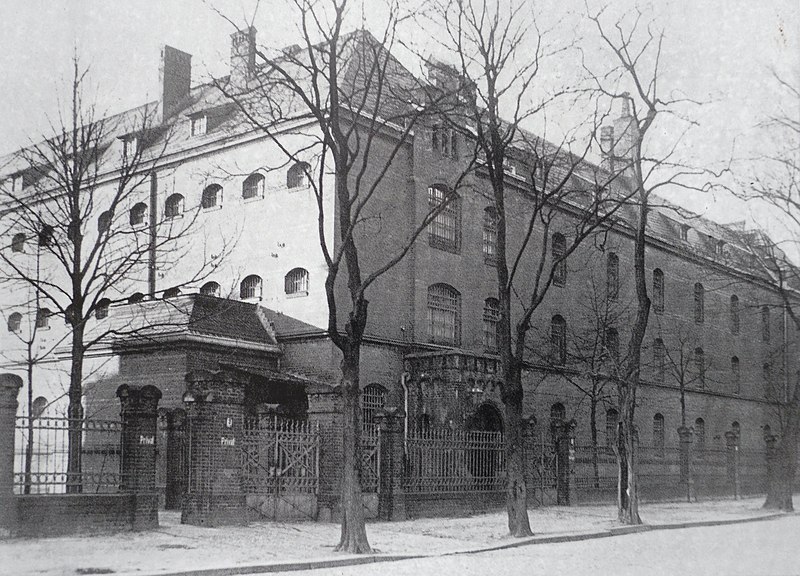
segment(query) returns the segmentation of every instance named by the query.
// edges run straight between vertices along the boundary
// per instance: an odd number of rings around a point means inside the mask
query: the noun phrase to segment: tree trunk
[[[522,405],[523,395],[520,370],[514,370],[505,383],[504,403],[506,420],[505,441],[505,448],[507,479],[506,505],[507,509],[509,531],[511,536],[522,537],[532,535],[527,509],[527,489],[525,481],[525,461],[524,424],[522,414]]]
[[[590,426],[592,449],[593,481],[595,489],[599,489],[599,485],[598,440],[596,416],[597,406],[596,388],[597,389],[596,379],[593,379],[593,395],[591,399],[590,410]]]
[[[630,420],[622,415],[619,421],[616,448],[616,453],[618,465],[618,518],[621,523],[631,525],[637,525],[642,523],[638,511],[638,487],[636,454],[637,442],[635,430],[628,424],[634,420],[631,415]],[[633,398],[626,397],[624,404],[621,408],[632,411]]]
[[[800,396],[796,385],[792,399],[787,408],[787,421],[778,444],[775,450],[773,465],[767,469],[771,477],[768,480],[768,490],[763,508],[789,512],[793,511],[793,498],[792,498],[797,460],[798,440],[800,433]]]
[[[66,493],[82,493],[82,429],[84,412],[82,404],[82,378],[84,353],[83,338],[84,328],[82,324],[73,327],[72,336],[72,347],[68,411],[68,449],[67,480]]]
[[[361,475],[361,448],[360,443],[361,433],[359,396],[360,390],[359,383],[360,345],[351,345],[344,352],[341,366],[342,374],[341,392],[343,404],[342,457],[343,476],[340,507],[342,515],[340,540],[335,549],[339,551],[361,554],[371,552],[366,532],[360,479]]]

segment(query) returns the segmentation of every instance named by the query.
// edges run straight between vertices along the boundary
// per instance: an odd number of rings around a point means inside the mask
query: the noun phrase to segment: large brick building
[[[95,331],[102,322],[130,322],[145,307],[159,319],[179,309],[168,329],[132,343],[108,342],[92,351],[86,386],[99,409],[120,383],[145,381],[162,388],[164,408],[180,406],[184,373],[195,368],[236,367],[264,377],[268,385],[283,386],[286,394],[254,400],[301,414],[303,402],[294,397],[298,386],[337,383],[341,355],[324,332],[328,313],[324,287],[326,268],[319,246],[316,201],[302,166],[288,164],[273,140],[250,127],[214,85],[191,86],[191,56],[165,46],[160,70],[163,90],[160,100],[120,116],[133,118],[144,110],[155,110],[171,134],[155,178],[122,218],[123,225],[146,226],[147,214],[155,210],[169,218],[196,213],[198,231],[177,262],[154,262],[153,276],[114,287],[108,312],[91,321]],[[679,379],[684,380],[686,423],[709,444],[724,445],[726,432],[734,431],[740,445],[762,449],[764,426],[779,427],[773,406],[796,376],[796,339],[782,311],[782,301],[770,279],[757,271],[743,242],[746,232],[658,204],[650,215],[647,252],[648,277],[654,305],[645,342],[646,363],[637,415],[641,442],[647,445],[677,445],[681,413]],[[384,404],[406,408],[408,429],[437,428],[503,430],[495,330],[497,320],[492,216],[484,177],[479,170],[456,204],[441,213],[403,261],[369,289],[370,310],[361,370],[367,418]],[[633,240],[625,211],[615,225],[590,239],[570,256],[533,320],[529,357],[524,376],[526,415],[543,430],[551,417],[576,419],[579,442],[588,442],[593,403],[601,444],[613,411],[608,390],[591,397],[593,376],[606,383],[614,361],[604,357],[599,369],[585,343],[601,330],[606,350],[624,348],[634,299],[632,276]],[[465,169],[467,148],[458,134],[421,124],[400,149],[358,235],[365,267],[381,261],[439,199],[437,194]],[[30,290],[4,290],[1,310],[9,326],[2,336],[5,370],[24,372],[25,327],[39,320],[36,349],[55,351],[36,365],[36,395],[55,401],[67,390],[62,348],[65,324],[30,307]],[[526,218],[525,169],[509,167],[509,237],[520,236]],[[231,81],[253,74],[255,30],[234,34],[231,53]],[[4,208],[4,248],[16,258],[39,262],[37,244],[16,235],[13,208]],[[201,284],[174,291],[203,259],[220,251],[230,238],[237,239],[226,258]],[[568,237],[577,207],[565,205],[552,227],[551,249]],[[25,167],[15,155],[3,162],[4,186],[25,186]],[[300,130],[287,132],[281,146],[300,149],[306,142]],[[109,155],[131,143],[122,128],[109,143]],[[334,242],[334,218],[327,218],[325,234]],[[374,145],[390,150],[390,134]],[[324,197],[326,211],[333,212],[333,196]],[[108,170],[107,187],[114,186],[113,168]]]

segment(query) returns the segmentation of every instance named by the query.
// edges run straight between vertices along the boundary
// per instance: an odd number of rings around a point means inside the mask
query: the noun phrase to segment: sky
[[[252,21],[259,31],[259,43],[279,47],[298,42],[299,32],[283,0],[213,0],[184,0],[130,0],[111,2],[99,0],[3,0],[0,4],[0,66],[4,80],[0,98],[0,135],[0,153],[8,153],[48,132],[50,120],[54,118],[68,86],[71,56],[77,51],[82,63],[90,67],[90,77],[99,109],[114,113],[157,98],[159,53],[164,43],[193,54],[193,82],[228,72],[230,24],[219,13],[237,22]],[[704,104],[692,112],[697,125],[682,143],[682,149],[705,166],[718,166],[732,156],[748,157],[775,144],[758,124],[783,106],[800,115],[797,103],[783,101],[770,69],[800,85],[800,3],[795,0],[756,2],[749,0],[664,0],[651,5],[640,4],[664,29],[663,84]],[[750,208],[714,195],[684,195],[679,202],[721,222],[740,220]],[[583,9],[583,2],[537,0],[537,11],[546,17]],[[411,24],[402,31],[404,40],[416,41],[423,51],[437,51],[436,45]],[[377,2],[366,0],[353,4],[369,18]],[[635,0],[614,0],[613,10],[633,7]],[[556,67],[548,72],[555,78],[569,72]],[[596,38],[587,37],[588,47],[596,46]],[[571,35],[572,28],[560,29],[562,36]],[[578,29],[566,15],[564,19],[579,34]],[[589,50],[597,58],[603,53],[599,50]]]

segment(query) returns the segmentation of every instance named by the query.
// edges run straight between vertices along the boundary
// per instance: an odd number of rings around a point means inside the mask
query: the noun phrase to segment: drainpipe
[[[401,385],[403,389],[404,399],[404,454],[408,454],[408,421],[409,399],[409,392],[407,382],[411,375],[408,371],[404,371],[401,376]]]

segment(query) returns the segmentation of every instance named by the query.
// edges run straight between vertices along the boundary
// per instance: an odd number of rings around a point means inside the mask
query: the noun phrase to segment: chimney
[[[613,172],[614,168],[614,126],[602,126],[600,134],[601,164],[601,168],[610,172]]]
[[[250,79],[255,69],[256,37],[257,30],[251,26],[243,30],[239,30],[231,35],[230,79],[231,84],[236,87],[245,87],[248,79]]]
[[[614,157],[618,159],[623,159],[624,163],[628,163],[632,160],[637,137],[635,121],[631,113],[631,100],[630,95],[626,92],[621,96],[622,106],[620,116],[614,120],[614,136],[616,140],[614,147]]]
[[[191,55],[166,45],[161,50],[161,61],[159,70],[161,89],[161,95],[159,106],[160,117],[163,122],[175,113],[190,93],[191,79]]]

